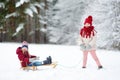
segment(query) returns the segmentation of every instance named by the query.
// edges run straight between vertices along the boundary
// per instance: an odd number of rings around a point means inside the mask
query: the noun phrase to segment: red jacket
[[[18,47],[16,51],[17,56],[18,54],[18,59],[20,60],[21,64],[22,67],[26,67],[29,63],[30,65],[29,58],[33,58],[37,56],[30,55],[28,51],[24,53],[22,51],[21,47]]]

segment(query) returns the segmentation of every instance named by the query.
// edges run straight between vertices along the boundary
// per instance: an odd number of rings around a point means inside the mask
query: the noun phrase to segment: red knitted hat
[[[91,27],[92,25],[92,16],[88,16],[85,20],[84,24],[89,23]]]

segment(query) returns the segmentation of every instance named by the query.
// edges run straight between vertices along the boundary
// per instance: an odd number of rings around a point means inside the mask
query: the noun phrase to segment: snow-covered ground
[[[53,60],[58,62],[58,66],[54,69],[50,67],[41,67],[43,66],[37,67],[40,69],[36,71],[24,71],[20,69],[20,64],[16,54],[16,49],[19,45],[20,46],[22,45],[18,43],[0,43],[0,49],[1,53],[0,62],[0,80],[120,80],[120,75],[119,77],[120,71],[120,62],[119,64],[120,58],[120,52],[118,51],[99,50],[97,50],[97,54],[100,60],[104,67],[103,69],[99,70],[98,70],[96,65],[90,55],[89,55],[87,67],[88,68],[84,69],[81,68],[82,64],[82,53],[79,49],[79,46],[71,46],[65,45],[67,46],[59,45],[52,45],[34,44],[29,44],[29,51],[30,53],[35,55],[40,56],[40,60],[44,60],[48,55],[52,56]]]

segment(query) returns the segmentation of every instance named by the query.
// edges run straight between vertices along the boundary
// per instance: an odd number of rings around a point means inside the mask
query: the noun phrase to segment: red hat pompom
[[[22,44],[23,45],[27,45],[28,47],[28,45],[27,41],[23,41]]]

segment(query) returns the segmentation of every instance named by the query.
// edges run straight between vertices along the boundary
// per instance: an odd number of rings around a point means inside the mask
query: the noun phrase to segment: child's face
[[[22,50],[24,52],[28,51],[29,50],[25,47],[23,47]]]
[[[85,27],[89,27],[91,25],[89,23],[85,23],[84,25]]]

